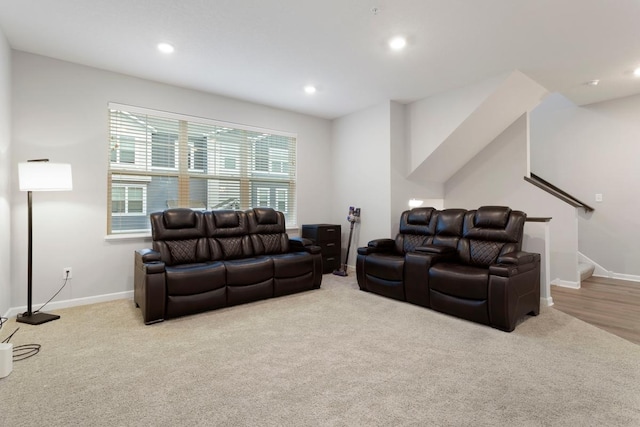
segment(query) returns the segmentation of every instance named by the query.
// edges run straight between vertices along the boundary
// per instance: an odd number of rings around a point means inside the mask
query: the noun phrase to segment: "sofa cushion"
[[[399,231],[395,239],[395,253],[402,254],[413,251],[416,247],[429,242],[428,239],[433,234],[432,225],[432,218],[437,210],[430,208],[415,208],[403,212],[400,219]]]
[[[166,266],[166,272],[167,294],[176,296],[181,295],[190,295],[202,293],[222,288],[225,286],[225,268],[223,262],[215,262],[213,263],[189,264],[185,264],[178,266]]]
[[[196,212],[190,209],[182,208],[177,208],[173,209],[170,209],[164,212],[163,218],[164,224],[167,229],[174,229],[195,228],[197,224]]]
[[[274,268],[274,277],[279,278],[296,277],[305,275],[313,272],[314,264],[314,258],[311,254],[304,252],[297,252],[295,253],[290,253],[270,256],[272,257]]]
[[[165,243],[169,250],[171,257],[171,261],[169,262],[171,265],[182,264],[189,264],[197,262],[198,260],[196,256],[197,250],[198,239],[190,239],[186,240],[165,241]]]
[[[246,212],[253,251],[253,255],[265,255],[286,253],[290,251],[289,243],[289,239],[286,233],[285,218],[283,213],[270,208],[254,208]]]
[[[507,207],[493,206],[484,206],[477,209],[475,215],[475,220],[474,222],[476,227],[500,229],[504,229],[505,228],[511,212],[511,209]]]
[[[456,263],[441,262],[434,265],[429,269],[429,288],[440,292],[444,294],[460,298],[478,300],[487,300],[488,288],[489,269]]]
[[[365,274],[368,276],[373,276],[381,279],[393,281],[403,281],[404,262],[405,260],[404,256],[378,253],[375,253],[368,256],[365,268]]]
[[[235,228],[240,226],[241,217],[241,212],[234,211],[230,210],[223,210],[221,211],[212,211],[212,215],[214,222],[216,228]]]
[[[460,209],[447,209],[437,213],[435,230],[432,242],[435,245],[451,247],[455,248],[462,234],[463,227],[466,210]]]
[[[253,210],[255,213],[257,221],[257,224],[261,225],[274,224],[278,224],[278,220],[277,211],[270,208],[254,208]]]
[[[273,260],[269,257],[257,257],[227,261],[224,262],[227,274],[227,286],[242,286],[260,283],[272,278],[274,274],[273,265]]]

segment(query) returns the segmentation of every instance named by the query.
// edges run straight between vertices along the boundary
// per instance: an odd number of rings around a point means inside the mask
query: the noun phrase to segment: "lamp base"
[[[58,315],[51,314],[39,312],[31,315],[25,315],[16,317],[16,321],[20,323],[24,323],[34,325],[40,325],[40,324],[59,319],[61,317]]]

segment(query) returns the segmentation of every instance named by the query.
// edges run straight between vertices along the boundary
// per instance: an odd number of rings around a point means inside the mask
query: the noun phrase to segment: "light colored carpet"
[[[522,322],[512,334],[357,290],[354,276],[343,278],[325,274],[322,289],[177,319],[146,327],[138,310],[129,299],[61,310],[62,319],[39,326],[22,325],[12,340],[13,344],[42,343],[41,353],[27,360],[14,363],[13,373],[0,381],[0,426],[50,425],[55,426],[399,426],[640,426],[640,347],[551,308]],[[17,326],[13,319],[0,332],[2,340]]]

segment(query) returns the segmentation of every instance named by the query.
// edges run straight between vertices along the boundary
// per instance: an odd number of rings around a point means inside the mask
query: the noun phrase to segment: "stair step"
[[[580,262],[578,265],[578,271],[580,275],[580,280],[582,281],[587,279],[592,276],[596,266],[590,263]]]

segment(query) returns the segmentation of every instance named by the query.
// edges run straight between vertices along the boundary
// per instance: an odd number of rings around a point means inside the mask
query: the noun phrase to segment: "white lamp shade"
[[[20,191],[68,191],[72,190],[72,173],[70,164],[57,163],[53,163],[42,161],[32,161],[34,162],[19,163],[18,167],[19,183]]]
[[[412,208],[420,207],[424,202],[425,201],[413,198],[411,200],[410,198],[408,205]]]

